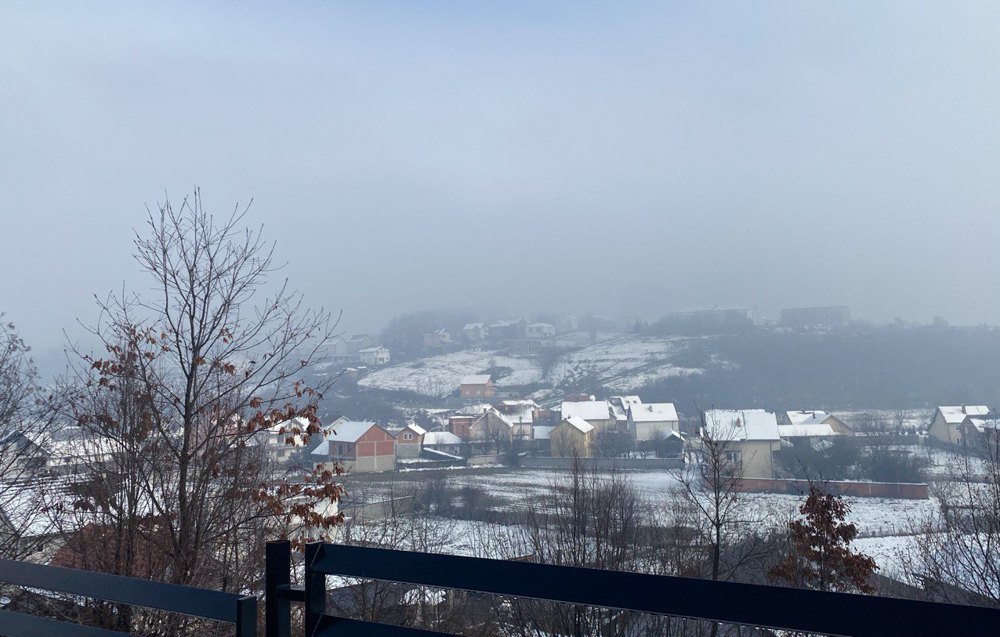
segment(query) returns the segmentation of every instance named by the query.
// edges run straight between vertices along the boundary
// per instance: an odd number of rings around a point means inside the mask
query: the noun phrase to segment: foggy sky
[[[4,2],[0,9],[0,205],[4,243],[0,255],[0,307],[37,349],[62,346],[62,331],[97,318],[92,295],[147,284],[131,259],[131,232],[166,193],[176,200],[199,184],[207,208],[224,213],[254,197],[251,220],[277,241],[286,274],[312,305],[343,311],[347,330],[377,330],[394,314],[407,310],[488,306],[520,314],[546,310],[655,317],[670,310],[719,304],[756,307],[764,316],[790,306],[844,304],[868,320],[947,318],[955,323],[1000,323],[1000,272],[993,249],[1000,222],[1000,2],[589,3],[495,2],[222,3],[160,6]]]

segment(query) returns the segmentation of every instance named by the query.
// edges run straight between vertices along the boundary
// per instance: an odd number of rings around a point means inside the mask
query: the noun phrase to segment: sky
[[[0,309],[37,350],[57,349],[97,317],[94,297],[120,288],[148,291],[149,283],[132,258],[132,237],[151,208],[200,188],[206,208],[224,213],[253,199],[249,220],[277,243],[285,274],[311,305],[343,312],[345,330],[376,331],[397,313],[424,309],[498,308],[513,315],[547,311],[655,318],[669,311],[718,305],[755,307],[761,316],[776,316],[781,307],[843,304],[870,321],[947,319],[958,324],[1000,323],[1000,270],[991,257],[1000,226],[1000,10],[998,2],[484,2],[440,1],[140,3],[43,3],[9,1],[0,4]]]

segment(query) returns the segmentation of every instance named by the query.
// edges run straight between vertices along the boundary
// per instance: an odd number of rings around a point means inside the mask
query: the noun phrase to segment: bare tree
[[[4,321],[0,313],[0,557],[17,559],[25,557],[36,549],[37,545],[33,540],[49,533],[50,519],[38,504],[45,488],[41,475],[45,469],[51,434],[55,426],[52,404],[38,383],[38,375],[30,354],[30,349],[19,335],[14,324]]]
[[[76,352],[78,362],[66,384],[66,407],[99,452],[91,457],[72,509],[98,529],[89,538],[103,550],[78,549],[95,560],[93,568],[130,574],[142,563],[134,558],[148,544],[164,556],[162,565],[148,575],[177,583],[241,591],[257,589],[264,538],[285,535],[301,538],[291,526],[312,527],[311,538],[341,521],[329,505],[340,497],[335,471],[318,468],[294,481],[280,479],[261,444],[261,435],[276,427],[291,439],[319,432],[317,413],[322,388],[307,387],[302,376],[330,339],[335,324],[328,313],[309,311],[283,281],[271,287],[274,245],[264,242],[260,231],[242,228],[246,208],[218,220],[203,209],[198,191],[175,209],[169,201],[149,215],[147,233],[135,235],[135,258],[154,285],[151,297],[124,292],[99,303],[102,317],[92,331],[106,350],[100,356]]]

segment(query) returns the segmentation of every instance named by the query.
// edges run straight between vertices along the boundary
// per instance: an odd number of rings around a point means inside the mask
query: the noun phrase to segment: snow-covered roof
[[[627,396],[611,396],[608,401],[613,415],[617,420],[627,420],[627,411],[630,405],[641,404],[640,396],[631,395]]]
[[[495,408],[491,407],[488,411],[481,416],[473,425],[474,426],[484,418],[491,414],[495,417],[501,421],[501,423],[511,429],[515,428],[514,427],[514,423],[505,415]]]
[[[831,415],[825,411],[817,410],[802,410],[794,411],[786,411],[786,415],[790,423],[794,425],[801,424],[817,424],[821,423]]]
[[[472,375],[464,376],[461,380],[460,385],[483,385],[489,383],[491,379],[491,375],[486,374],[484,375]]]
[[[607,420],[611,418],[610,404],[606,401],[581,401],[579,402],[563,402],[561,405],[561,418],[565,420],[572,417],[577,417],[587,421],[596,420]]]
[[[462,439],[453,433],[442,431],[432,431],[424,434],[424,446],[447,445],[458,445],[462,444]]]
[[[779,441],[780,437],[775,414],[761,409],[735,410],[716,409],[705,411],[705,433],[709,439],[717,441],[744,441],[748,440],[767,441]]]
[[[563,419],[563,423],[568,424],[583,433],[587,433],[593,430],[595,428],[584,419],[577,416],[571,416]]]
[[[355,442],[376,423],[372,421],[347,421],[339,423],[335,426],[335,430],[328,433],[326,437],[328,441],[343,442]]]
[[[831,425],[820,423],[810,423],[806,424],[778,425],[779,436],[782,438],[821,437],[840,435]]]
[[[527,325],[527,328],[532,329],[548,328],[553,330],[556,328],[552,325],[544,322],[540,322],[538,323],[534,323]]]
[[[373,353],[387,349],[383,346],[379,345],[379,346],[372,347],[361,349],[360,348],[359,353]]]
[[[985,430],[990,429],[995,431],[1000,429],[1000,422],[993,418],[968,417],[968,422],[975,427],[978,432],[982,434]]]
[[[643,403],[630,405],[629,409],[633,422],[649,422],[678,421],[678,415],[673,403]]]
[[[948,424],[958,424],[964,421],[967,416],[985,416],[989,415],[989,408],[986,406],[977,406],[962,405],[958,406],[939,406],[938,409]]]
[[[533,438],[537,440],[545,440],[550,439],[551,431],[556,428],[553,426],[533,426]]]
[[[481,329],[485,328],[485,324],[481,322],[475,323],[468,323],[464,325],[463,330],[472,330]]]
[[[481,403],[479,404],[467,405],[459,409],[455,413],[455,415],[462,416],[478,416],[488,411],[493,407],[489,404]]]
[[[534,411],[537,406],[532,400],[507,400],[500,403],[501,408],[500,410],[509,421],[516,424],[530,424],[534,422]]]

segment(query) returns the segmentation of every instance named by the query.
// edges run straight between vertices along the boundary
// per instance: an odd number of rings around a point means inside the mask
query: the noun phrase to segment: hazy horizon
[[[855,317],[881,323],[898,318],[926,322],[939,315],[956,324],[1000,323],[1000,268],[990,267],[978,244],[1000,233],[1000,38],[1000,5],[986,2],[932,3],[741,4],[455,3],[218,4],[44,6],[16,1],[0,7],[1,206],[6,230],[0,309],[38,353],[53,351],[98,316],[92,297],[126,287],[142,292],[148,288],[131,257],[131,232],[167,193],[176,203],[198,184],[207,209],[223,214],[254,197],[248,221],[276,241],[288,278],[310,304],[344,312],[345,331],[378,331],[394,314],[425,309],[494,308],[514,315],[553,311],[651,318],[688,307],[747,306],[775,318],[782,307],[848,305]]]

